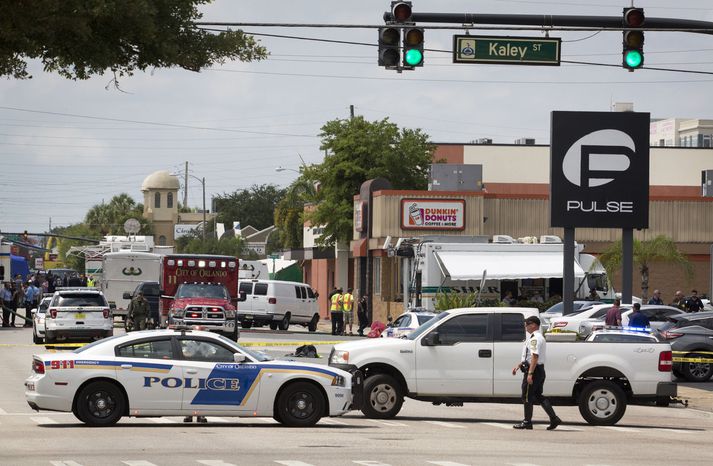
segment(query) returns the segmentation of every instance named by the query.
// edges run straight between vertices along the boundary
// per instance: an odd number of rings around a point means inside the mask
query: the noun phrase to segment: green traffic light
[[[405,63],[410,66],[417,66],[422,62],[423,58],[423,54],[417,49],[410,49],[406,50],[404,58]]]
[[[630,68],[637,68],[641,66],[643,61],[642,56],[640,52],[636,50],[630,50],[626,52],[625,61],[626,65]]]

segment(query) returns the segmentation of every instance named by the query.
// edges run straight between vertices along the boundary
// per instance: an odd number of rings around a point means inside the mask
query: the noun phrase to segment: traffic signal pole
[[[518,15],[496,14],[456,13],[421,13],[413,12],[410,19],[416,23],[431,23],[460,24],[465,26],[485,25],[540,26],[544,29],[552,27],[591,27],[618,30],[622,30],[622,16],[582,16],[560,15]],[[656,30],[674,30],[682,32],[688,32],[706,34],[713,34],[713,22],[667,18],[651,18],[647,17],[645,30],[649,31]],[[387,23],[394,22],[392,12],[385,12],[383,18]]]

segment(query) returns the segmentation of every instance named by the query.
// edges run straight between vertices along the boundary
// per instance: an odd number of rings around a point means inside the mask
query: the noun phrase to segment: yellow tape
[[[692,358],[678,357],[674,357],[672,362],[678,362],[699,363],[713,363],[713,358]]]
[[[345,340],[334,341],[312,341],[276,342],[239,342],[240,346],[251,347],[256,347],[260,346],[264,347],[277,346],[291,346],[314,345],[314,346],[321,345],[333,345],[348,342]],[[54,344],[0,344],[0,347],[35,347],[56,348],[78,348],[86,345],[89,343],[58,343]]]
[[[672,351],[673,354],[706,354],[713,355],[713,352],[701,351]]]

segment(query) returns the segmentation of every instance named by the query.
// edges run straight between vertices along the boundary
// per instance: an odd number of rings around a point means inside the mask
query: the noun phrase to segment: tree
[[[286,189],[285,194],[278,202],[274,213],[274,224],[279,230],[280,245],[286,249],[297,249],[302,247],[303,243],[304,208],[305,204],[315,199],[316,191],[313,184],[301,176]]]
[[[649,278],[650,265],[654,262],[674,263],[680,266],[689,280],[693,277],[692,265],[682,253],[678,251],[673,240],[665,235],[659,235],[652,239],[642,241],[634,240],[633,249],[633,261],[638,267],[641,277],[642,302],[646,302],[648,298]],[[623,258],[622,243],[620,239],[603,252],[599,259],[610,277],[613,277],[615,272],[621,268]]]
[[[143,205],[135,202],[128,194],[123,193],[113,197],[109,202],[95,205],[86,213],[84,224],[99,237],[111,234],[125,234],[123,228],[124,222],[130,218],[136,218],[141,224],[140,233],[149,234],[151,229],[150,225],[143,217]]]
[[[326,123],[321,130],[321,149],[328,151],[322,164],[310,166],[303,169],[305,179],[310,182],[318,182],[320,186],[315,198],[316,208],[305,217],[314,225],[322,225],[326,228],[319,243],[332,246],[335,242],[348,240],[352,237],[353,196],[358,193],[363,181],[379,177],[387,178],[395,189],[426,189],[428,173],[434,148],[428,141],[428,136],[420,130],[400,129],[386,119],[370,123],[360,116],[346,120],[334,120]]]
[[[225,193],[216,199],[218,215],[218,221],[227,224],[231,229],[234,221],[239,221],[242,227],[249,225],[259,230],[266,228],[273,225],[275,208],[279,199],[283,197],[285,191],[272,184],[264,184],[262,185],[254,185],[248,189],[237,190],[230,194]]]
[[[58,247],[59,257],[63,258],[63,262],[66,267],[79,271],[85,271],[85,261],[84,256],[74,255],[67,255],[70,248],[74,246],[88,246],[91,244],[84,241],[69,239],[66,238],[59,242]],[[84,223],[79,223],[64,227],[53,228],[53,233],[75,237],[93,239],[100,239],[101,237],[96,230],[92,229]]]
[[[137,70],[178,67],[195,72],[227,60],[253,61],[265,58],[268,52],[251,37],[239,30],[223,32],[217,34],[196,28],[195,22],[203,17],[197,7],[213,0],[20,0],[2,3],[3,13],[0,17],[0,75],[21,79],[32,78],[27,71],[27,59],[41,59],[46,72],[55,72],[68,79],[86,79],[109,70],[117,76],[131,75]]]
[[[244,240],[239,237],[228,237],[217,239],[212,235],[204,242],[199,234],[180,238],[176,243],[178,252],[189,254],[212,254],[233,256],[243,258],[252,258],[251,254],[246,250]]]

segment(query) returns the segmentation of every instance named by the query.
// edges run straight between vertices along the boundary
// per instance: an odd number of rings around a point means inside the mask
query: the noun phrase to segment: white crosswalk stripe
[[[352,461],[353,463],[358,464],[365,466],[391,466],[390,464],[386,463],[382,463],[378,461],[364,460],[360,460],[362,461]]]
[[[157,418],[145,418],[149,421],[158,424],[172,424],[176,422],[176,421],[167,418],[159,417]]]
[[[4,409],[0,408],[0,415],[6,415],[7,413]]]
[[[503,429],[510,430],[512,429],[512,425],[504,423],[498,423],[486,422],[481,424],[486,425]]]
[[[390,421],[386,421],[374,419],[367,419],[367,421],[380,425],[384,426],[395,427],[405,427],[408,425],[398,422]]]
[[[687,430],[671,428],[658,428],[657,431],[661,431],[673,433],[687,434],[698,433],[700,433],[692,430]]]
[[[597,426],[599,427],[620,432],[640,432],[640,430],[638,429],[626,427],[612,426]]]
[[[232,418],[212,417],[212,416],[207,418],[208,422],[224,423],[228,423],[239,422],[237,418]]]
[[[432,464],[439,466],[470,466],[470,465],[459,463],[448,461],[427,461],[427,463]]]
[[[225,462],[222,460],[197,460],[198,463],[208,466],[235,466],[234,464]]]
[[[322,418],[319,422],[319,423],[329,425],[349,425],[349,424],[343,421],[338,420],[330,418]]]
[[[38,424],[57,424],[57,421],[48,417],[31,417],[31,420],[37,423]]]
[[[424,421],[427,423],[432,424],[438,426],[450,428],[466,428],[465,426],[452,423],[448,422],[438,421]]]
[[[50,461],[50,464],[54,466],[82,466],[81,464],[74,461]]]
[[[127,461],[121,461],[128,466],[158,466],[153,463],[148,461],[142,460],[129,460]]]
[[[539,465],[531,463],[505,463],[509,466],[539,466]]]
[[[275,420],[271,418],[263,417],[257,417],[251,419],[262,422],[266,424],[277,424],[279,423]]]
[[[274,462],[286,466],[314,466],[314,465],[300,461],[286,460],[278,460]]]

